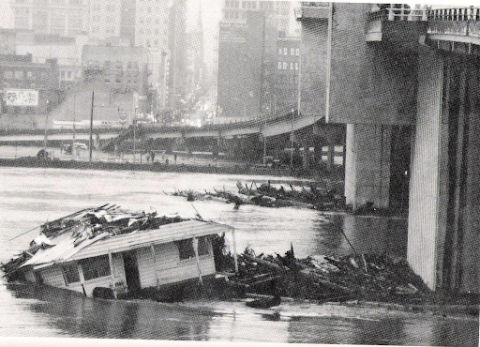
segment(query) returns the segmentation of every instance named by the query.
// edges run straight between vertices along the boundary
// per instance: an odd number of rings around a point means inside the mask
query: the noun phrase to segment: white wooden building
[[[198,278],[201,282],[203,277],[214,275],[216,271],[211,239],[212,235],[233,231],[231,227],[221,224],[197,220],[188,220],[180,222],[164,225],[157,229],[146,230],[115,236],[101,234],[75,245],[71,236],[58,240],[54,247],[39,251],[30,259],[21,266],[20,271],[23,272],[27,281],[46,284],[79,292],[91,297],[95,288],[111,288],[115,295],[150,287],[157,287]]]

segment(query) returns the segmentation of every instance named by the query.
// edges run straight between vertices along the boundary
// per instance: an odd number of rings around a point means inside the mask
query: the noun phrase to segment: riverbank
[[[4,158],[0,159],[0,167],[51,168],[85,170],[107,170],[138,171],[161,172],[186,173],[198,173],[240,175],[261,175],[277,177],[293,176],[300,178],[315,178],[321,176],[320,173],[307,170],[290,170],[289,168],[277,167],[270,167],[247,164],[235,164],[231,165],[213,164],[206,164],[206,165],[191,163],[169,164],[154,162],[156,163],[139,163],[121,162],[123,163],[94,161],[90,162],[73,160],[44,160],[33,157],[20,157],[22,158],[6,159]]]

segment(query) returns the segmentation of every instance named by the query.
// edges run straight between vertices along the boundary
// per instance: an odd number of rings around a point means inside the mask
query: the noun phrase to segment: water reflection
[[[248,308],[241,302],[231,303],[215,302],[195,308],[195,304],[163,304],[147,301],[106,301],[87,298],[65,290],[34,286],[16,285],[9,287],[10,292],[27,310],[24,314],[33,314],[37,322],[47,326],[57,335],[73,337],[172,340],[252,342],[279,342],[337,344],[372,344],[466,346],[474,346],[478,338],[478,320],[464,317],[446,318],[422,314],[392,312],[382,309],[369,309],[360,307],[295,305],[282,305],[267,312]],[[17,329],[15,336],[21,335]],[[299,316],[299,310],[304,314]]]
[[[329,254],[333,253],[342,254],[347,254],[352,253],[352,245],[357,253],[381,253],[385,252],[391,255],[398,256],[406,256],[407,234],[407,220],[402,218],[386,218],[346,215],[330,215],[327,223],[320,219],[317,222],[314,229],[316,233],[317,247],[314,254]]]

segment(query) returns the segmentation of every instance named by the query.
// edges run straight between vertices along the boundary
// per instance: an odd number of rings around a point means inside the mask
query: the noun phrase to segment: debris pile
[[[283,185],[276,187],[269,181],[258,186],[254,180],[250,185],[237,182],[238,193],[235,194],[224,189],[222,190],[206,191],[203,193],[191,190],[184,191],[178,190],[167,195],[185,197],[187,201],[204,200],[214,200],[229,203],[233,203],[237,209],[242,205],[254,205],[266,207],[294,207],[323,210],[345,210],[344,198],[333,189],[328,189],[325,187],[319,187],[312,182],[307,188],[300,181],[300,186],[294,187],[291,183],[287,183],[289,188],[285,189]]]
[[[251,292],[259,294],[280,295],[289,297],[322,301],[333,301],[362,300],[419,304],[431,301],[432,293],[419,277],[409,267],[406,261],[402,258],[389,257],[385,254],[379,255],[373,254],[322,256],[314,256],[301,259],[295,258],[293,250],[287,251],[285,256],[260,255],[256,256],[252,250],[248,249],[243,253],[239,255],[239,272],[237,277],[229,279],[232,285],[240,287],[244,292]]]
[[[45,249],[55,247],[57,241],[66,238],[72,238],[74,247],[77,247],[89,239],[91,243],[96,240],[118,235],[130,233],[141,230],[152,229],[157,229],[162,225],[184,221],[178,215],[166,216],[158,216],[156,211],[147,212],[141,211],[136,212],[123,209],[116,205],[106,204],[99,207],[83,209],[74,213],[46,223],[29,231],[40,230],[40,235],[31,241],[28,249],[16,255],[6,264],[0,263],[0,268],[5,274],[8,280],[17,280],[17,269],[30,259],[41,249]]]

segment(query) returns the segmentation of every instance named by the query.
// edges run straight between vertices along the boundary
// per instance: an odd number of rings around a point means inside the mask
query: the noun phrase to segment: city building
[[[83,67],[83,75],[85,80],[94,75],[101,75],[106,86],[113,91],[121,93],[130,92],[136,92],[141,96],[146,97],[149,90],[150,59],[148,50],[143,47],[105,46],[95,46],[87,45],[83,47],[82,57]]]
[[[15,30],[9,29],[0,29],[0,54],[3,55],[11,55],[16,53],[16,35]]]
[[[39,115],[43,115],[50,109],[54,107],[58,104],[59,100],[58,88],[59,88],[58,68],[57,61],[53,59],[48,60],[44,63],[36,63],[32,62],[32,55],[0,55],[0,89],[4,93],[0,101],[2,117],[9,118],[12,127],[18,127],[21,123],[24,127],[33,128],[37,128],[43,120],[39,120]]]
[[[170,9],[168,35],[168,50],[169,54],[168,65],[167,88],[167,106],[175,112],[177,118],[180,117],[182,110],[186,93],[186,16],[186,0],[175,0]]]
[[[125,18],[126,14],[131,15],[131,12],[122,13],[122,5],[125,1],[111,0],[104,0],[102,1],[90,1],[89,6],[89,26],[88,31],[90,39],[101,43],[112,43],[118,45],[122,41],[120,39],[122,17]],[[122,43],[129,46],[129,42],[122,42]]]
[[[20,55],[31,54],[33,63],[43,63],[50,59],[57,59],[59,71],[59,88],[63,90],[67,89],[75,83],[82,81],[82,61],[81,61],[83,45],[87,44],[88,38],[85,34],[74,37],[64,37],[52,34],[38,34],[31,31],[18,31],[16,34],[16,53]]]
[[[261,94],[260,105],[260,111],[264,114],[271,114],[273,108],[280,112],[283,108],[285,102],[280,105],[273,105],[272,102],[278,101],[282,100],[282,95],[275,95],[279,90],[275,87],[278,83],[277,72],[277,38],[280,36],[299,36],[299,23],[294,21],[293,9],[298,6],[297,2],[287,1],[263,1],[241,0],[226,0],[224,3],[222,23],[245,23],[249,12],[258,12],[264,14],[265,20],[263,33],[264,37],[264,50],[262,60],[257,63],[262,65],[261,69],[262,73],[261,89],[257,92]],[[219,53],[219,66],[222,58]]]
[[[135,45],[148,48],[151,54],[152,64],[152,85],[156,92],[156,97],[152,98],[157,108],[162,108],[166,107],[167,101],[167,75],[167,66],[169,59],[169,17],[172,5],[170,0],[145,0],[136,2],[135,17]]]
[[[23,29],[32,30],[36,33],[51,34],[57,34],[61,36],[74,36],[88,32],[89,18],[89,0],[16,0],[13,2],[14,20],[14,29]]]
[[[246,118],[260,115],[261,109],[261,92],[263,76],[264,38],[265,18],[263,12],[255,11],[249,11],[245,22],[230,23],[221,21],[220,26],[219,59],[218,74],[217,119],[224,118]]]
[[[272,109],[273,114],[280,112],[284,113],[297,108],[298,89],[300,61],[300,37],[279,37],[277,40],[277,56],[275,78],[271,103],[275,109]]]

